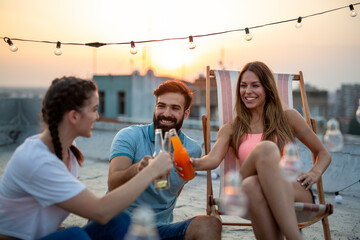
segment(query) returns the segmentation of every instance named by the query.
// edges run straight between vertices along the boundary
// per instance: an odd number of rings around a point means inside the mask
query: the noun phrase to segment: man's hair
[[[158,97],[164,94],[171,92],[175,93],[179,93],[184,96],[185,101],[184,110],[186,110],[190,108],[192,104],[193,100],[193,94],[185,83],[175,80],[168,80],[159,85],[154,91],[153,94],[156,98],[157,101]]]

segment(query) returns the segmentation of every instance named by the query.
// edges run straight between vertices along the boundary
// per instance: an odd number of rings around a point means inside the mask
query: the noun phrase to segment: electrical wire
[[[107,45],[128,45],[132,42],[137,43],[145,43],[158,42],[178,40],[184,40],[189,38],[189,36],[184,37],[179,37],[169,38],[157,39],[145,40],[133,41],[121,42],[103,43],[99,42],[83,43],[65,42],[61,42],[62,45],[68,45],[85,46],[96,47],[96,48]],[[206,34],[192,35],[194,38],[205,37],[236,32],[246,31],[245,28],[229,30],[218,32],[208,33]],[[259,28],[290,22],[299,20],[297,16],[296,18],[278,21],[264,24],[251,27],[247,27],[249,30]],[[345,8],[349,8],[349,5],[341,7],[319,12],[304,16],[301,16],[302,19],[321,15],[340,10]],[[36,40],[17,38],[11,38],[11,40],[28,42],[41,43],[55,44],[59,41],[48,41]],[[360,1],[351,5],[355,6],[360,4]],[[7,37],[0,37],[5,40],[10,38]]]

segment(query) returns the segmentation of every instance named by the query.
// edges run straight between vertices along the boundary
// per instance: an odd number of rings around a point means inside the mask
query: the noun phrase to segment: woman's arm
[[[331,157],[329,153],[316,134],[312,130],[301,115],[297,111],[293,109],[289,109],[284,112],[295,136],[306,146],[307,146],[314,155],[317,160],[314,165],[308,173],[303,173],[299,176],[298,181],[303,185],[310,183],[305,189],[310,189],[312,185],[318,181],[320,177],[325,171],[328,167],[331,161]]]
[[[209,153],[201,158],[195,158],[191,159],[192,163],[194,167],[194,170],[198,171],[201,170],[208,170],[215,169],[221,162],[225,156],[228,150],[231,139],[232,133],[232,125],[231,123],[227,123],[220,129],[217,135],[217,139],[213,147]]]
[[[160,176],[168,173],[173,167],[169,154],[165,153],[160,153],[156,158],[149,161],[149,165],[143,169],[134,177],[124,184],[100,198],[96,197],[90,190],[86,189],[74,197],[63,202],[56,204],[60,207],[68,211],[76,214],[85,218],[88,218],[101,224],[105,224],[129,206],[149,185],[153,180]]]

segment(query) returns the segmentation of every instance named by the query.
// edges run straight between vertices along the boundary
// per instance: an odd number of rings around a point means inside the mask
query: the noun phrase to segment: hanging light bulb
[[[193,41],[193,36],[189,36],[189,47],[188,45],[189,49],[195,49],[196,47],[196,45]]]
[[[239,216],[245,216],[248,210],[248,200],[246,194],[242,191],[241,186],[241,177],[238,171],[231,170],[224,176],[224,187],[220,196],[219,204],[220,210],[228,215]]]
[[[333,118],[327,122],[327,129],[324,136],[324,142],[330,151],[334,152],[339,151],[342,149],[343,145],[343,137],[339,129],[339,124],[337,120]]]
[[[338,193],[340,192],[335,192],[335,201],[337,204],[341,204],[343,199],[343,197]]]
[[[295,25],[296,28],[301,28],[302,26],[302,17],[298,17],[297,22]]]
[[[252,40],[253,37],[252,36],[250,33],[249,28],[245,28],[245,34],[246,32],[245,40],[249,41]]]
[[[130,53],[134,55],[137,54],[138,51],[137,50],[135,47],[135,45],[134,41],[131,41],[131,46]]]
[[[354,8],[352,4],[349,5],[350,11],[350,16],[352,17],[356,17],[357,16],[357,12]]]
[[[279,163],[280,171],[283,177],[286,181],[291,182],[295,181],[300,174],[302,170],[302,163],[299,157],[298,150],[296,144],[290,142],[284,146],[283,155]]]
[[[4,40],[7,44],[8,42],[9,48],[12,52],[16,52],[18,50],[17,46],[14,45],[10,38],[5,37]]]
[[[54,53],[57,57],[58,56],[62,55],[61,44],[59,40],[56,45],[56,50],[55,48]]]
[[[359,124],[360,122],[360,97],[359,100],[359,104],[358,108],[356,112],[356,118]]]

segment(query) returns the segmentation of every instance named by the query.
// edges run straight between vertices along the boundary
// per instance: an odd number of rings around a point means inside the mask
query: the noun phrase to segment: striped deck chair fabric
[[[236,98],[236,86],[237,82],[240,72],[238,71],[214,70],[217,87],[218,111],[219,123],[219,127],[220,127],[229,122],[235,117],[236,113],[235,114],[234,109]],[[278,90],[281,97],[284,108],[293,108],[292,85],[292,80],[295,75],[287,74],[274,74],[277,85]],[[237,157],[232,153],[234,152],[229,150],[220,166],[220,177],[221,191],[223,188],[224,180],[224,176],[229,170],[239,168],[237,161],[233,161]]]
[[[210,70],[210,67],[207,67],[207,81],[210,82],[210,78],[215,78],[217,86],[218,111],[219,119],[219,127],[220,127],[233,119],[235,115],[234,109],[236,94],[236,86],[240,71],[214,70]],[[324,204],[294,203],[294,205],[300,229],[321,220],[323,225],[325,239],[331,239],[330,231],[327,216],[333,213],[332,204],[325,204],[324,194],[322,187],[322,180],[320,179],[317,185],[318,189],[319,201]],[[278,89],[284,109],[289,108],[293,108],[292,84],[293,80],[299,81],[301,94],[303,95],[303,107],[306,108],[305,113],[305,119],[312,128],[316,132],[314,120],[310,119],[306,94],[301,72],[298,74],[274,74]],[[238,159],[234,155],[233,151],[229,150],[220,166],[220,189],[219,193],[221,194],[224,187],[224,179],[225,173],[232,169],[239,169]],[[207,213],[210,215],[222,215],[219,206],[214,207],[218,201],[213,196],[211,177],[208,176],[208,187],[207,192],[208,198]],[[207,149],[206,154],[210,151],[210,124],[210,120],[203,116],[204,132],[204,142]],[[231,223],[223,222],[223,225],[251,226],[251,223]],[[207,100],[207,115],[210,116],[210,101]],[[207,94],[210,94],[210,83],[207,83]],[[210,99],[209,95],[207,99]]]

